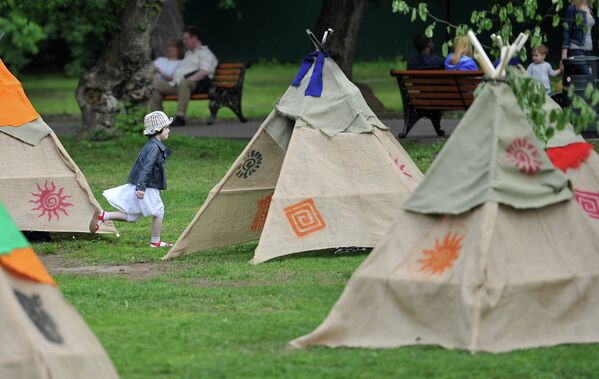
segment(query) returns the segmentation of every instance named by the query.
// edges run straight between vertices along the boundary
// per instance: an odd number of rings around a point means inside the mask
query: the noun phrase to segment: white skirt
[[[164,217],[164,206],[160,196],[160,191],[155,188],[146,188],[144,198],[139,200],[136,196],[135,185],[129,183],[115,188],[108,189],[103,192],[104,196],[111,205],[122,212],[133,215],[153,216]]]

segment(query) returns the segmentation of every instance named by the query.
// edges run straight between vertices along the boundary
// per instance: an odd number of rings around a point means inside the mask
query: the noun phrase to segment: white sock
[[[109,213],[109,212],[102,211],[104,215],[103,217],[104,221],[110,220]]]
[[[151,243],[157,244],[156,243],[160,242],[160,236],[156,237],[152,236],[151,239]]]

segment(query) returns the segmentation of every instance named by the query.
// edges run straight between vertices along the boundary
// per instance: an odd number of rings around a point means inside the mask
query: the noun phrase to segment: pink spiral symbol
[[[55,183],[52,181],[49,187],[46,179],[43,188],[40,184],[36,184],[39,193],[30,193],[34,196],[35,200],[30,200],[29,202],[37,205],[37,207],[30,209],[34,211],[38,209],[41,213],[37,216],[39,218],[47,215],[49,221],[51,221],[53,216],[59,221],[61,215],[57,212],[61,212],[65,215],[69,215],[66,208],[74,205],[65,201],[66,199],[72,197],[68,195],[63,195],[64,187],[61,187],[57,192]]]

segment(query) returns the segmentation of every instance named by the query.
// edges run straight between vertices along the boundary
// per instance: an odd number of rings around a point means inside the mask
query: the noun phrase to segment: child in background
[[[543,84],[547,94],[550,95],[551,91],[550,81],[549,76],[556,76],[560,74],[560,69],[553,70],[550,64],[545,61],[548,52],[548,48],[542,44],[532,49],[532,59],[533,63],[528,66],[527,71],[528,75],[537,81]]]
[[[164,214],[164,207],[160,195],[160,191],[166,189],[166,175],[165,170],[166,160],[171,152],[162,142],[169,138],[170,126],[174,118],[168,118],[166,114],[160,111],[150,113],[144,117],[144,135],[148,136],[149,140],[140,151],[128,178],[128,183],[121,186],[105,190],[103,194],[110,204],[119,210],[115,212],[102,212],[98,219],[99,223],[109,220],[115,220],[131,222],[135,222],[142,216],[153,216],[150,247],[171,247],[170,243],[161,241],[160,236]]]

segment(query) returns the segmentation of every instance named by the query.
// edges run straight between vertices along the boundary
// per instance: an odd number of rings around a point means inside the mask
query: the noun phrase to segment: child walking
[[[543,84],[547,94],[550,95],[551,91],[550,82],[549,76],[556,76],[560,74],[560,69],[553,70],[550,64],[545,61],[548,52],[548,48],[542,44],[532,49],[532,59],[533,63],[528,66],[527,71],[528,75],[537,81]]]
[[[128,183],[121,186],[105,190],[103,194],[110,204],[118,210],[114,212],[102,212],[98,217],[98,222],[101,223],[107,220],[115,220],[131,222],[135,222],[142,216],[153,216],[150,247],[155,248],[172,246],[172,244],[161,240],[160,236],[164,214],[164,207],[159,192],[167,188],[165,168],[167,157],[172,153],[162,142],[169,138],[170,128],[173,118],[168,118],[166,114],[160,111],[154,111],[144,117],[144,133],[149,139],[139,153],[128,178]]]

